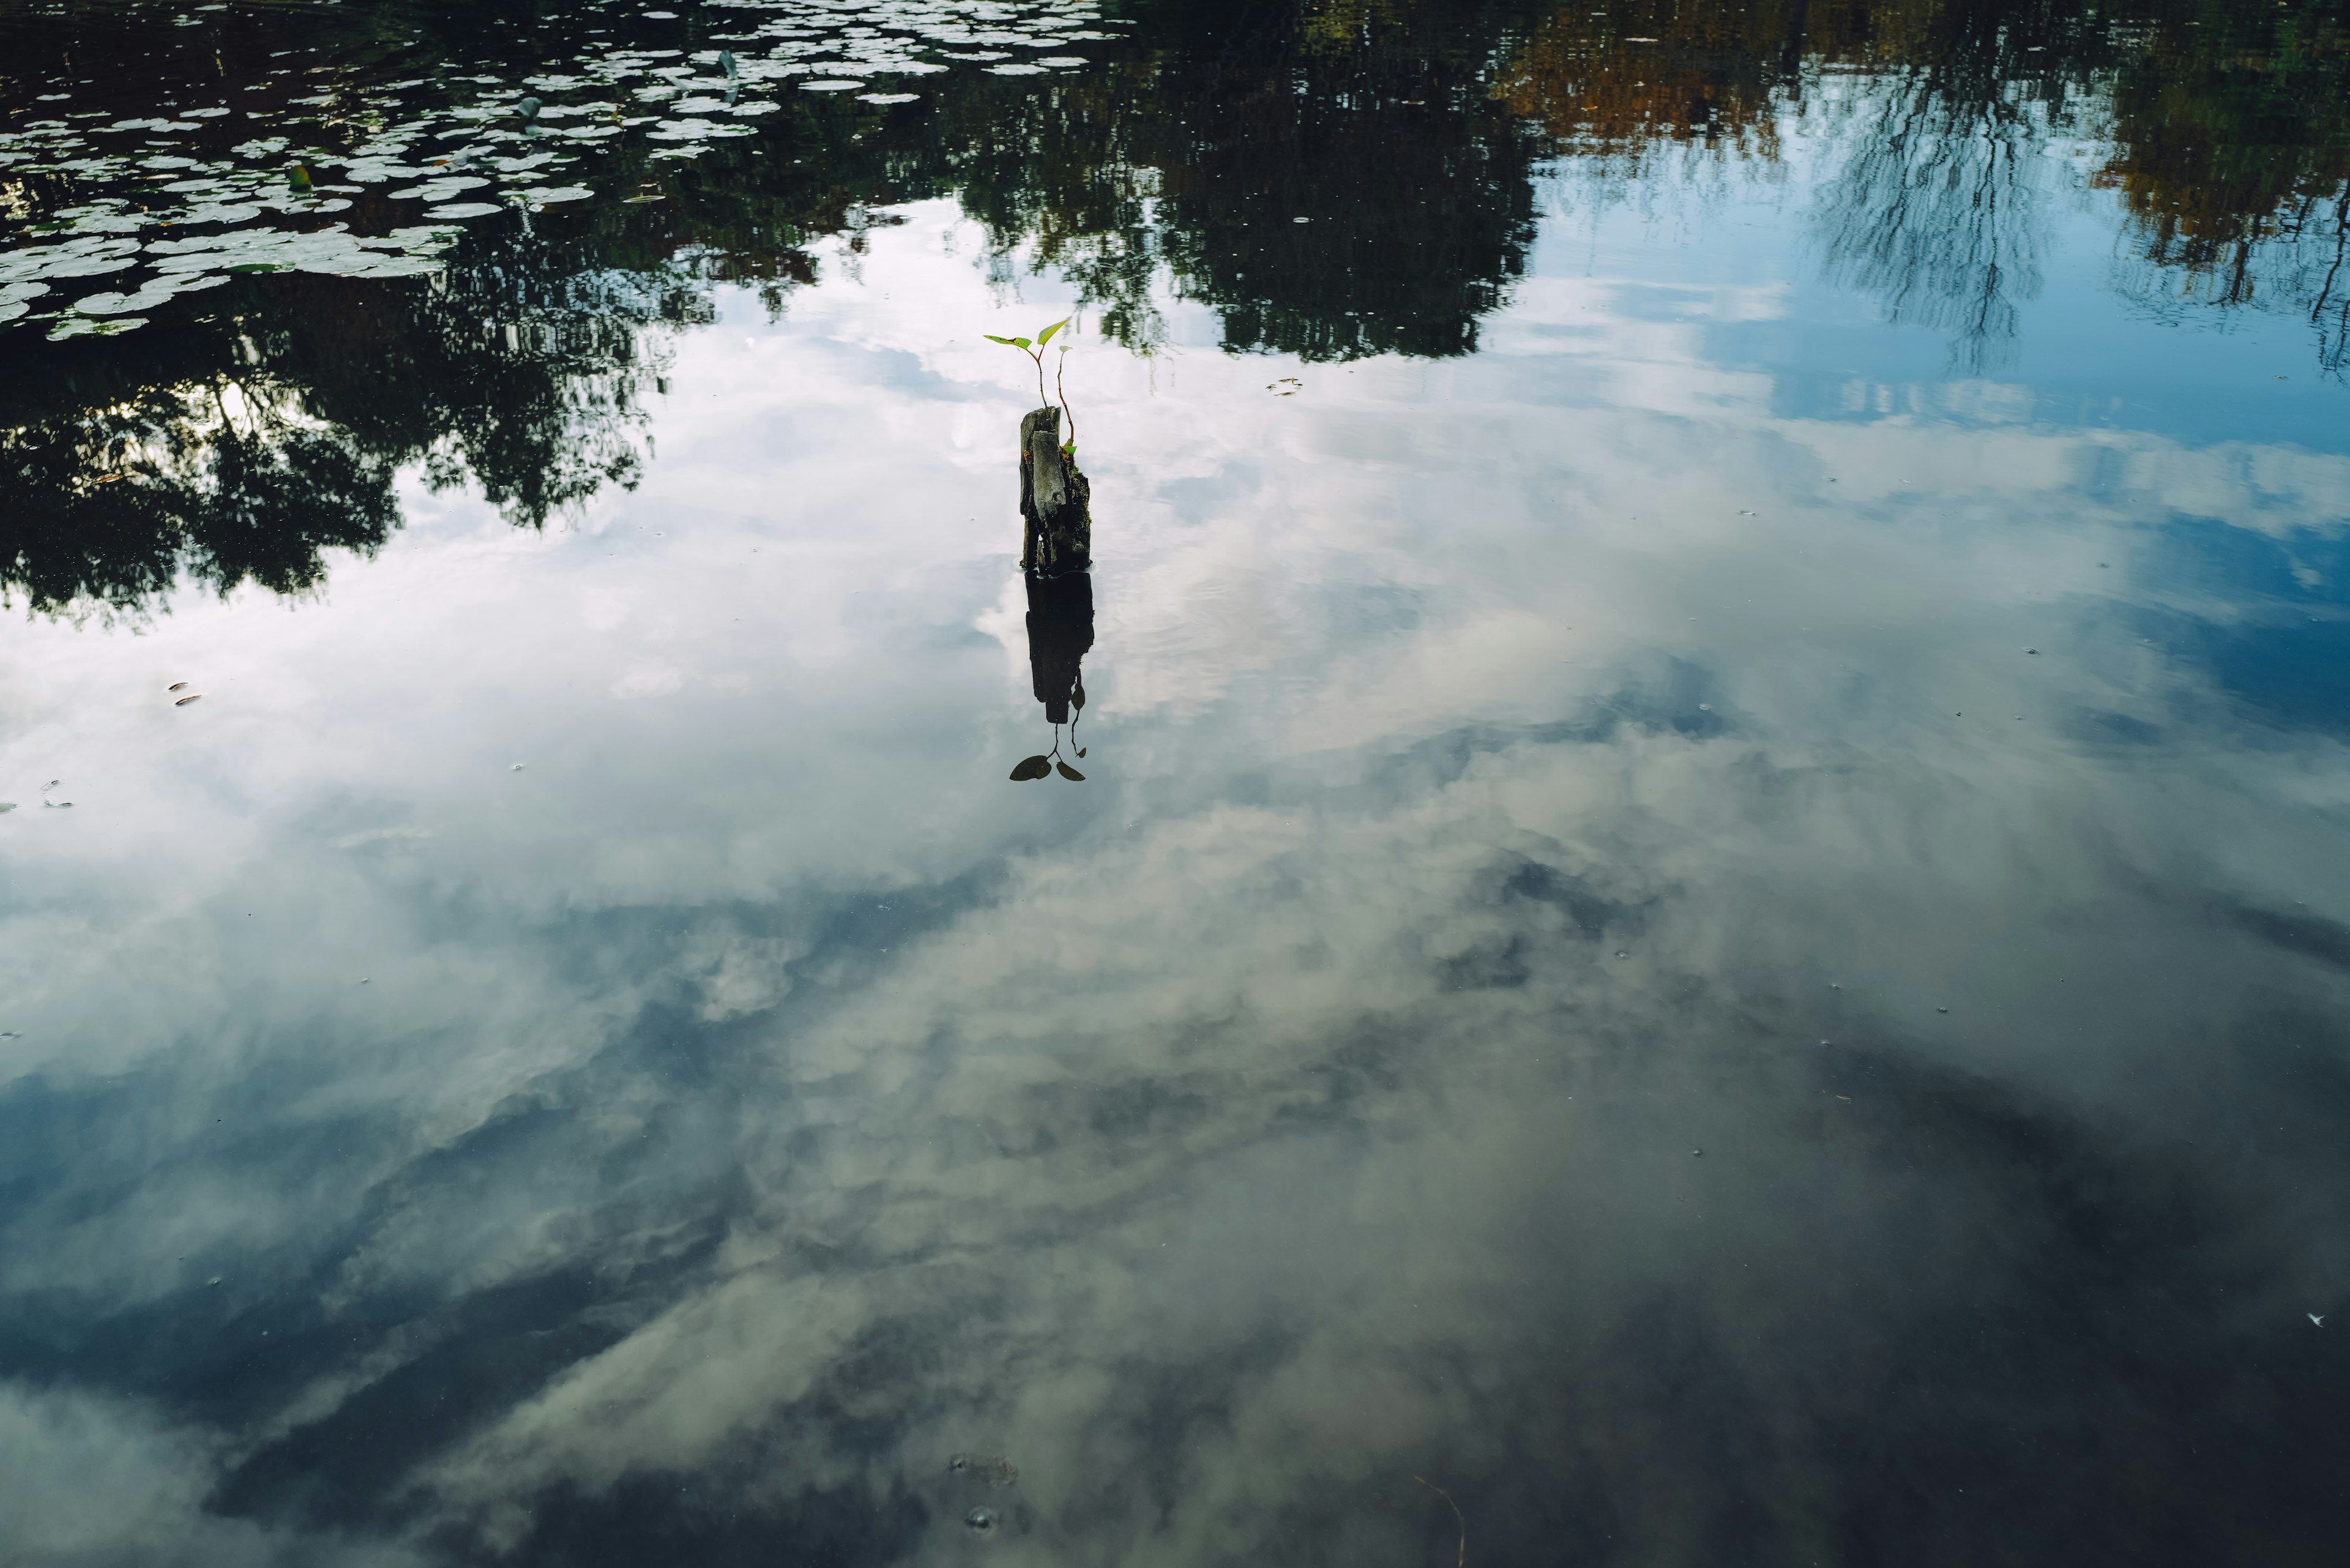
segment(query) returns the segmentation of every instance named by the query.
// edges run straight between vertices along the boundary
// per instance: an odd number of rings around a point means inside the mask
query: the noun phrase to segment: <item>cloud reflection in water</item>
[[[1154,369],[1099,357],[1087,410],[1102,574],[1087,720],[1118,761],[1082,792],[1000,784],[1035,714],[1003,448],[1024,394],[962,330],[984,304],[936,205],[869,242],[862,286],[811,290],[771,337],[684,336],[643,489],[598,497],[572,534],[516,535],[484,504],[408,490],[406,535],[298,617],[247,597],[183,609],[140,639],[32,625],[5,679],[0,779],[73,774],[73,825],[16,814],[6,921],[5,1364],[11,1452],[88,1453],[85,1560],[303,1560],[635,1562],[776,1552],[860,1562],[1441,1562],[1455,1525],[1414,1474],[1458,1498],[1482,1561],[2226,1558],[2267,1518],[2272,1561],[2316,1561],[2300,1502],[2324,1487],[2345,1362],[2301,1317],[2339,1289],[2341,1010],[2337,734],[2261,727],[2203,668],[2143,645],[2127,617],[2168,547],[2145,520],[2186,513],[2301,540],[2342,514],[2341,458],[2050,426],[1805,421],[1638,310],[1643,284],[1565,268],[1535,279],[1471,362],[1328,367],[1268,415],[1262,365],[1180,349]],[[2216,623],[2254,596],[2194,573],[2161,593],[2171,612]],[[209,701],[181,716],[135,701],[162,667],[204,670]],[[883,500],[838,472],[844,431],[899,453]],[[974,1495],[955,1454],[1005,1455],[1017,1485]],[[2146,726],[2157,745],[2080,738],[2103,713]]]

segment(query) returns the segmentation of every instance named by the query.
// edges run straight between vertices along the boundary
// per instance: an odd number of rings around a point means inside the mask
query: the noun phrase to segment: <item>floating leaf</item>
[[[1066,763],[1056,761],[1054,765],[1064,778],[1076,782],[1085,782],[1085,775],[1076,770]]]
[[[1050,759],[1044,755],[1034,755],[1023,760],[1012,771],[1009,776],[1013,782],[1027,782],[1046,776],[1051,767]]]

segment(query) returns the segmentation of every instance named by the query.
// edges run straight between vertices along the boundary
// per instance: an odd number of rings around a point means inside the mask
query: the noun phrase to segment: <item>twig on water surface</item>
[[[1456,1568],[1465,1568],[1466,1538],[1465,1533],[1465,1518],[1456,1502],[1446,1490],[1415,1473],[1413,1479],[1443,1499],[1455,1514],[1460,1532],[1460,1544]]]

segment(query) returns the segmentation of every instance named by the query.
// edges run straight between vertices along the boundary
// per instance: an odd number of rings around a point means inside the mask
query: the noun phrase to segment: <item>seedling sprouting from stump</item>
[[[1040,406],[1050,406],[1055,400],[1046,393],[1042,360],[1043,352],[1055,335],[1066,326],[1073,317],[1066,317],[1041,329],[1034,339],[1024,337],[1005,337],[990,334],[983,335],[988,340],[1015,348],[1029,357],[1035,367],[1038,377]],[[1069,410],[1064,394],[1059,400],[1061,408],[1069,420],[1068,438],[1062,449],[1065,454],[1073,454],[1075,442],[1073,412]],[[1056,374],[1055,389],[1059,389],[1060,379]],[[1066,344],[1061,350],[1065,356],[1067,350]]]

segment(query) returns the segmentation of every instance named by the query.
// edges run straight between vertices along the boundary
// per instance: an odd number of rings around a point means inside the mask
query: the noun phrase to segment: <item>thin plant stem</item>
[[[1076,441],[1074,412],[1066,402],[1065,389],[1066,348],[1056,365],[1056,374],[1055,379],[1055,389],[1064,412],[1067,419],[1067,445],[1073,449]]]

